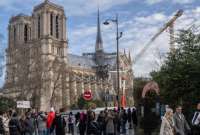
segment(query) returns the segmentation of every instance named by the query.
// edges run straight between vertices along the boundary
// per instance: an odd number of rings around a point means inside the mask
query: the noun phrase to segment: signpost
[[[30,101],[17,101],[17,108],[31,108],[30,105]]]
[[[83,93],[83,98],[87,101],[92,100],[93,96],[92,98],[92,94],[91,91],[87,90]]]

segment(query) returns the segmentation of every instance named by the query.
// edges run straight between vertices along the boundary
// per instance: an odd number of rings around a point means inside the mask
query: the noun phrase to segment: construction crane
[[[169,28],[170,38],[170,51],[173,52],[175,48],[174,43],[174,24],[177,19],[181,16],[182,16],[183,12],[183,10],[181,9],[177,11],[175,15],[174,15],[172,19],[171,19],[157,32],[151,39],[144,47],[140,52],[140,53],[136,55],[134,62],[135,63],[142,57],[145,52],[156,39],[160,34]]]

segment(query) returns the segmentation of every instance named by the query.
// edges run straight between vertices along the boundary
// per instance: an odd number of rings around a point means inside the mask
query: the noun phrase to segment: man
[[[182,108],[181,106],[177,106],[176,108],[176,112],[174,114],[173,118],[174,122],[174,126],[176,135],[187,135],[187,132],[188,134],[191,130],[183,114],[182,113]]]
[[[10,135],[21,135],[21,129],[20,120],[19,122],[18,116],[16,112],[15,111],[12,115],[11,120],[9,122],[9,129]]]
[[[74,120],[73,113],[71,112],[69,113],[68,122],[68,131],[69,129],[68,133],[72,133],[70,134],[74,135]]]
[[[35,127],[34,124],[34,120],[31,115],[31,112],[26,112],[26,118],[24,122],[25,128],[25,135],[35,135],[35,129],[34,131]]]
[[[200,135],[200,103],[197,104],[197,109],[194,114],[192,120],[192,124],[193,128],[192,126],[193,131],[193,135]]]

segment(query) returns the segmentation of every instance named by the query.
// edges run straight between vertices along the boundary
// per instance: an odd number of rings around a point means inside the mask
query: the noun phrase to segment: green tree
[[[11,99],[3,97],[1,97],[0,100],[0,111],[4,112],[9,110],[10,109],[15,108],[16,107],[16,103]]]
[[[177,104],[181,104],[185,106],[190,107],[198,102],[200,97],[200,34],[195,34],[193,31],[189,30],[181,30],[176,40],[176,45],[177,43],[178,47],[174,52],[169,53],[164,63],[159,71],[155,71],[151,73],[152,79],[156,81],[159,85],[161,90],[161,95],[163,99],[166,104],[176,105]]]

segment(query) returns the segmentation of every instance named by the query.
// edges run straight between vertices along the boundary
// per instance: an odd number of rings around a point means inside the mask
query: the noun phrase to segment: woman
[[[169,108],[168,109],[167,107],[166,112],[163,118],[162,117],[162,122],[160,131],[160,135],[174,135],[173,128],[173,110]]]
[[[115,131],[114,124],[114,115],[112,111],[113,110],[109,110],[105,120],[106,122],[106,135],[114,135]]]

